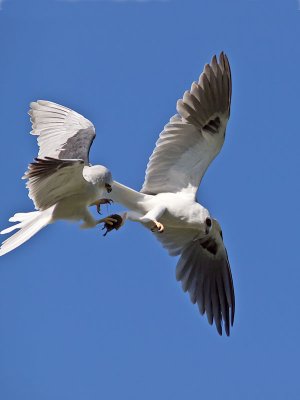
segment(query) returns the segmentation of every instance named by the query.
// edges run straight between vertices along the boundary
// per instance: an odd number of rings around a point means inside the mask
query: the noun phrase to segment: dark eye
[[[105,184],[105,187],[108,193],[110,193],[112,190],[112,188],[110,184]]]
[[[206,225],[209,227],[211,227],[212,223],[212,220],[210,218],[206,218]]]

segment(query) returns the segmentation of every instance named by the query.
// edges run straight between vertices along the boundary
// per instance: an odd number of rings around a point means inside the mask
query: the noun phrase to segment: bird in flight
[[[182,99],[177,102],[177,114],[172,117],[161,133],[148,163],[145,179],[142,189],[138,192],[115,181],[113,182],[111,198],[130,210],[120,215],[123,225],[126,219],[139,222],[152,231],[157,238],[172,256],[180,255],[176,270],[177,280],[181,281],[183,290],[189,292],[192,303],[197,303],[201,314],[206,313],[209,324],[215,323],[218,333],[222,336],[222,325],[228,337],[234,321],[235,301],[233,281],[226,249],[223,242],[222,230],[217,220],[212,217],[207,209],[197,202],[196,194],[205,171],[221,149],[225,138],[226,127],[230,113],[231,93],[232,89],[230,68],[227,56],[222,52],[217,60],[216,56],[206,65],[198,81],[193,83],[190,90],[185,92]],[[107,225],[109,232],[115,226]]]
[[[58,220],[83,220],[82,228],[91,228],[100,223],[104,223],[109,226],[118,221],[110,217],[95,220],[87,208],[92,205],[96,205],[99,213],[101,204],[110,203],[110,199],[104,198],[105,194],[111,192],[112,178],[111,172],[105,167],[101,165],[89,165],[89,150],[96,135],[94,125],[81,115],[70,109],[52,102],[39,100],[31,103],[30,113],[32,125],[32,134],[37,136],[39,148],[38,156],[33,163],[29,164],[28,169],[23,178],[28,180],[26,185],[29,191],[29,196],[32,200],[37,211],[15,214],[9,221],[18,223],[0,232],[2,234],[6,234],[18,229],[20,230],[3,242],[0,251],[0,255],[4,255],[24,243],[45,226]]]

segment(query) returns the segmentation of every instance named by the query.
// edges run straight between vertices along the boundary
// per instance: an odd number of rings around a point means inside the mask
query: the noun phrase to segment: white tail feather
[[[22,213],[17,213],[12,217],[8,220],[11,222],[21,222],[25,220],[34,215],[36,215],[37,211],[32,211],[34,212]]]
[[[0,232],[1,234],[5,234],[10,232],[16,229],[21,229],[13,235],[3,242],[0,251],[0,256],[1,256],[13,250],[22,244],[29,239],[40,230],[47,225],[52,222],[52,214],[55,206],[53,206],[48,209],[43,211],[38,211],[26,213],[18,213],[9,219],[9,221],[14,222],[21,222]]]

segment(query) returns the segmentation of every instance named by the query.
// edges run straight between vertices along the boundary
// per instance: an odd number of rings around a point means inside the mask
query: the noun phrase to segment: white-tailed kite
[[[188,290],[192,302],[197,304],[201,314],[206,313],[210,325],[214,321],[219,334],[222,334],[222,323],[228,336],[234,320],[235,302],[233,283],[227,253],[223,243],[222,231],[218,222],[212,218],[208,210],[197,202],[196,195],[199,185],[208,166],[220,151],[224,141],[227,122],[230,114],[231,90],[231,73],[227,56],[222,52],[219,58],[213,57],[211,63],[206,65],[198,81],[193,83],[190,90],[185,92],[183,98],[177,102],[177,115],[173,116],[160,135],[148,164],[144,183],[140,193],[113,181],[112,199],[122,204],[130,210],[122,214],[123,222],[127,219],[140,222],[152,231],[172,256],[181,255],[176,270],[177,280],[181,281],[184,292]]]
[[[83,220],[82,228],[91,228],[102,222],[107,226],[117,221],[111,217],[95,220],[89,211],[87,206],[96,205],[100,213],[100,204],[109,203],[109,199],[103,198],[105,193],[111,192],[112,178],[111,172],[105,167],[100,165],[89,165],[89,150],[96,135],[94,125],[81,115],[70,109],[52,102],[40,100],[31,104],[30,114],[33,129],[31,133],[38,136],[39,153],[34,162],[30,164],[23,178],[28,179],[27,186],[31,198],[37,211],[15,214],[9,221],[18,223],[4,230],[0,234],[6,234],[16,229],[20,230],[3,242],[0,251],[1,256],[17,247],[29,239],[43,227],[58,220]]]

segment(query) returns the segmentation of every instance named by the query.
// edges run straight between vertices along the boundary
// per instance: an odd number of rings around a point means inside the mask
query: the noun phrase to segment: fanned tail
[[[1,256],[13,250],[31,238],[35,234],[40,230],[47,225],[52,222],[52,216],[55,205],[48,209],[41,211],[37,211],[26,213],[18,213],[9,219],[10,222],[19,222],[19,223],[1,231],[0,234],[6,234],[11,232],[16,229],[19,229],[19,231],[11,236],[2,243],[0,250],[0,256]]]

